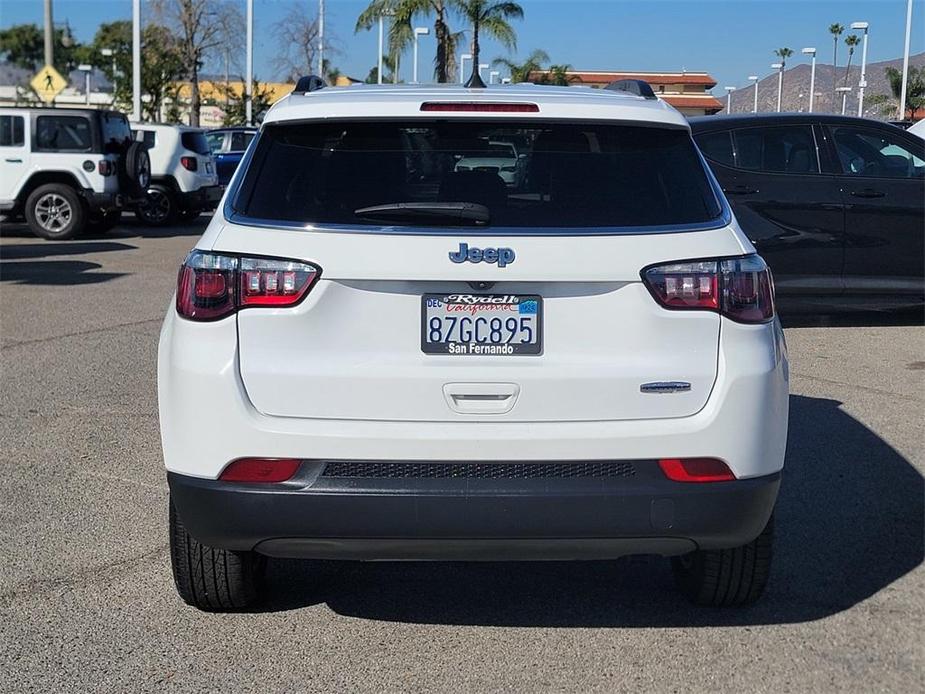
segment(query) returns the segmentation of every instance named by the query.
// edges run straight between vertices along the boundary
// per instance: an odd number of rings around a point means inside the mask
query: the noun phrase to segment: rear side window
[[[20,147],[24,145],[24,118],[21,116],[5,115],[0,115],[0,147]]]
[[[819,171],[812,126],[795,126],[761,127],[734,130],[735,164],[737,168],[759,171],[779,173],[817,173]]]
[[[76,116],[38,116],[36,120],[36,133],[35,138],[36,148],[40,150],[71,151],[87,151],[91,149],[92,143],[90,124],[87,118]]]
[[[355,211],[365,207],[405,202],[416,203],[467,202],[488,207],[491,226],[521,228],[608,228],[695,224],[715,220],[722,212],[688,130],[604,124],[420,121],[408,122],[324,122],[265,126],[235,202],[235,210],[250,217],[305,223],[372,224]]]
[[[250,142],[254,138],[254,133],[238,132],[233,132],[231,135],[231,145],[229,151],[238,152],[246,150]]]
[[[183,147],[198,154],[207,155],[211,153],[208,142],[205,135],[202,131],[186,131],[181,134],[181,143]]]
[[[708,133],[696,136],[695,139],[705,157],[711,161],[730,166],[735,166],[732,142],[732,137],[730,131],[723,131]]]

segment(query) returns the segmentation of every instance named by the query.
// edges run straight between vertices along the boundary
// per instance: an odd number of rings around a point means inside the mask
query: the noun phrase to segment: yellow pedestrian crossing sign
[[[60,92],[67,86],[67,82],[53,66],[49,65],[45,65],[35,76],[30,83],[32,87],[41,99],[50,104]]]

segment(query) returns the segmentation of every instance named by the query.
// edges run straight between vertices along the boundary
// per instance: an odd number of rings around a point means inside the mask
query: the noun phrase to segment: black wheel
[[[121,161],[121,178],[128,192],[134,197],[140,196],[150,185],[151,173],[150,157],[146,147],[143,142],[133,142],[126,151]]]
[[[174,580],[178,594],[188,604],[206,611],[233,611],[243,609],[255,603],[260,598],[266,559],[253,552],[239,552],[214,548],[201,544],[187,532],[171,500],[169,507],[170,552]]]
[[[768,582],[772,557],[773,515],[761,534],[753,541],[743,546],[721,550],[699,550],[672,559],[672,568],[676,582],[681,591],[696,605],[720,607],[750,605],[760,598]]]
[[[173,192],[168,186],[161,184],[151,184],[146,191],[145,200],[136,207],[135,213],[137,218],[145,224],[152,226],[165,226],[174,222],[177,214],[177,205]]]
[[[85,233],[92,234],[104,234],[112,230],[118,224],[121,219],[121,210],[114,210],[104,213],[92,213],[88,215]]]
[[[86,214],[82,200],[72,188],[64,184],[47,184],[37,188],[27,198],[25,212],[28,225],[37,236],[54,240],[69,239],[82,232],[85,226]]]

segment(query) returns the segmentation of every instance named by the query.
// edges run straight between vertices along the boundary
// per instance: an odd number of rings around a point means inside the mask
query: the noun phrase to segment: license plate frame
[[[537,356],[542,354],[543,350],[544,309],[542,296],[534,294],[464,293],[453,292],[449,293],[426,293],[421,296],[420,346],[423,353],[431,355],[470,356]],[[427,301],[436,299],[446,304],[461,305],[518,306],[518,313],[511,312],[511,317],[533,317],[532,325],[536,338],[535,342],[523,343],[462,342],[452,341],[431,342],[427,340],[429,308],[437,308],[429,305]],[[460,311],[462,318],[469,317],[475,319],[478,309],[472,312]],[[508,301],[489,302],[484,299],[508,299]],[[534,311],[530,312],[528,302],[534,302]],[[476,299],[472,304],[465,300],[469,298]]]

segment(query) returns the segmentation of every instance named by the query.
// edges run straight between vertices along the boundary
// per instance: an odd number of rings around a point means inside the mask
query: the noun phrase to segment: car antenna
[[[476,88],[485,89],[486,85],[479,74],[478,67],[478,60],[473,58],[472,63],[473,63],[471,76],[464,85],[465,88]]]
[[[324,80],[320,77],[316,75],[308,75],[300,78],[297,83],[294,92],[305,93],[316,91],[322,89],[326,86]]]

